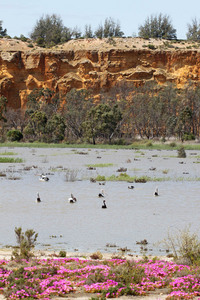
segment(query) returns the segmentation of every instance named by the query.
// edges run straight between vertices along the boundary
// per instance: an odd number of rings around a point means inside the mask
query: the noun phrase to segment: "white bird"
[[[39,193],[37,193],[37,197],[36,201],[37,203],[41,202],[41,197],[40,199]]]
[[[68,200],[69,203],[75,203],[77,200],[73,195],[72,193],[71,196]]]

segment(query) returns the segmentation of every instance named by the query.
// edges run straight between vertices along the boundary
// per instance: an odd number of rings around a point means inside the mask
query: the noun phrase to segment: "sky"
[[[138,27],[143,24],[147,17],[153,15],[157,15],[161,13],[169,16],[173,26],[177,31],[177,39],[186,39],[187,25],[192,23],[192,19],[196,18],[199,22],[200,16],[200,0],[122,0],[101,0],[97,1],[93,0],[19,0],[0,0],[0,19],[3,23],[2,24],[3,29],[7,28],[7,34],[11,36],[11,37],[23,35],[29,37],[30,34],[37,22],[42,16],[55,14],[59,16],[63,22],[63,25],[72,29],[77,26],[83,33],[86,24],[91,26],[92,30],[95,31],[99,24],[103,24],[105,19],[111,17],[115,22],[119,21],[122,30],[126,36],[138,35]]]

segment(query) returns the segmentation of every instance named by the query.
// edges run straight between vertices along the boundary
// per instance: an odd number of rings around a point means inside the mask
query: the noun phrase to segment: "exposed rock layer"
[[[28,47],[20,48],[24,50],[13,48],[3,50],[0,44],[0,94],[7,97],[9,106],[16,108],[24,107],[26,103],[28,94],[35,88],[47,88],[52,89],[63,94],[67,93],[72,88],[82,88],[91,89],[96,96],[102,88],[108,89],[114,86],[118,81],[125,80],[131,81],[134,84],[139,84],[145,81],[154,80],[161,84],[168,82],[174,82],[181,88],[189,79],[196,82],[200,81],[200,52],[197,50],[163,50],[159,49],[153,50],[148,49],[119,46],[99,47],[82,47],[83,42],[79,41],[74,48],[71,44],[63,49],[53,50],[45,50],[41,49],[31,50]]]

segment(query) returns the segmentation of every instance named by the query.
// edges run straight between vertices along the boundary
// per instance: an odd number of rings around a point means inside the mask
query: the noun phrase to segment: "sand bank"
[[[139,255],[135,255],[129,254],[123,253],[125,254],[120,254],[119,252],[113,253],[105,253],[101,252],[102,256],[102,259],[106,259],[104,260],[120,257],[118,258],[123,258],[133,260],[140,260],[145,256]],[[35,257],[40,258],[55,258],[59,257],[59,251],[35,250],[34,249],[33,253]],[[78,257],[88,259],[90,259],[93,253],[85,252],[81,252],[75,251],[77,252],[66,252],[66,257]],[[0,259],[4,259],[7,260],[11,259],[13,249],[11,248],[1,248],[0,251]],[[158,259],[167,261],[171,261],[173,259],[166,256],[156,256]],[[148,255],[149,260],[150,259],[156,257],[154,256]]]

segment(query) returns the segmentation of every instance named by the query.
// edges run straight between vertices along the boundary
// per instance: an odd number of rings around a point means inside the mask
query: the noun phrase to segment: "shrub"
[[[15,233],[17,241],[18,246],[13,250],[12,255],[17,259],[28,259],[34,255],[30,251],[34,248],[38,235],[33,229],[29,229],[25,231],[25,233],[22,232],[22,228],[21,227],[17,228],[16,226],[15,231]]]
[[[98,282],[105,282],[105,278],[106,280],[104,273],[103,275],[102,270],[96,270],[95,273],[90,273],[86,280],[86,284],[90,284],[88,285]],[[102,299],[100,298],[98,298],[98,300]]]
[[[108,37],[108,38],[107,42],[112,45],[115,46],[116,44],[116,42],[113,37]]]
[[[115,274],[115,281],[116,281],[124,285],[127,285],[131,283],[139,284],[145,276],[145,272],[143,267],[137,266],[137,264],[135,262],[131,261],[127,261],[123,264],[119,265],[117,265],[111,268],[109,273],[111,274]]]
[[[195,140],[195,135],[191,133],[185,133],[182,138],[184,141],[191,140]]]
[[[121,138],[119,139],[114,140],[111,144],[116,145],[126,145],[127,143],[127,141]]]
[[[102,259],[103,257],[102,253],[99,251],[96,252],[90,255],[90,259],[91,258],[96,260],[97,259]]]
[[[73,182],[77,180],[77,175],[78,171],[74,169],[66,169],[65,180],[68,182]]]
[[[152,142],[147,142],[146,145],[148,147],[152,147],[153,146]]]
[[[179,147],[177,151],[178,153],[178,157],[181,158],[185,158],[186,157],[186,153],[184,147],[182,146],[180,147]]]
[[[161,140],[162,143],[165,143],[166,142],[166,138],[164,137],[162,137]]]
[[[22,135],[21,131],[17,130],[9,130],[7,134],[7,138],[11,141],[20,141],[23,137],[23,133]]]
[[[152,44],[149,44],[148,47],[149,49],[154,50],[157,48]]]
[[[105,176],[101,175],[99,175],[94,179],[97,181],[106,181],[106,180]]]
[[[142,177],[135,178],[135,182],[138,183],[146,183],[147,181],[147,177],[145,176],[140,176]]]
[[[66,251],[62,250],[59,252],[59,257],[66,257]]]
[[[196,264],[200,265],[200,242],[196,233],[191,233],[190,230],[190,226],[186,226],[183,230],[179,230],[177,234],[172,234],[168,233],[168,238],[163,241],[165,245],[166,245],[168,249],[172,250],[174,258],[180,262],[182,264],[186,264],[190,265],[192,264]]]
[[[175,142],[171,142],[169,145],[170,147],[175,148],[177,146]]]

